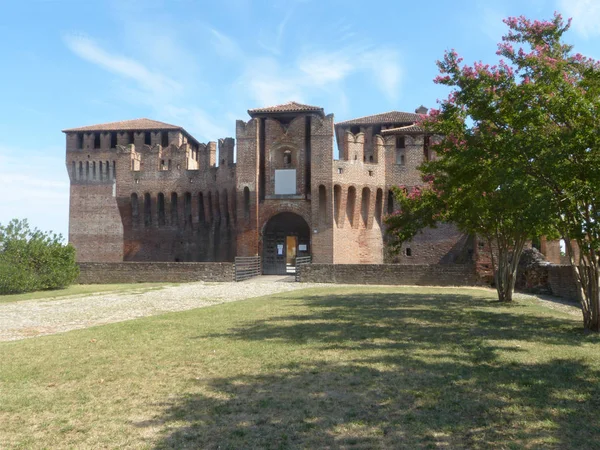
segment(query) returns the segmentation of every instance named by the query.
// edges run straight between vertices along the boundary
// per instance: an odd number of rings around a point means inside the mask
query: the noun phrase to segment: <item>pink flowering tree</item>
[[[522,17],[505,20],[510,29],[497,53],[507,59],[514,68],[515,74],[523,80],[513,106],[518,112],[511,123],[517,134],[529,137],[531,144],[519,150],[516,164],[522,167],[540,184],[551,192],[553,204],[557,210],[558,229],[565,241],[577,286],[578,295],[582,310],[584,326],[589,331],[600,332],[600,94],[600,65],[592,59],[573,52],[573,48],[563,42],[563,36],[570,26],[570,21],[565,23],[559,14],[549,21],[532,21]]]
[[[420,167],[426,183],[415,196],[408,190],[396,189],[396,197],[401,210],[385,219],[393,246],[397,249],[400,243],[412,239],[419,231],[440,221],[451,222],[464,232],[484,238],[493,250],[491,254],[498,299],[504,302],[512,301],[518,263],[525,244],[529,239],[553,232],[556,213],[549,189],[539,182],[526,165],[522,164],[522,151],[532,145],[530,134],[515,129],[520,119],[521,108],[520,91],[531,82],[519,73],[512,64],[501,60],[492,66],[478,62],[471,65],[464,65],[455,51],[448,51],[438,64],[440,73],[435,82],[449,87],[451,91],[447,99],[423,118],[421,125],[432,138],[431,148],[437,156]]]

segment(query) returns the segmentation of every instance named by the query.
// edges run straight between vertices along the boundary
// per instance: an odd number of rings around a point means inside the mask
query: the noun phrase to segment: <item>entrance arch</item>
[[[268,275],[283,275],[295,272],[296,261],[296,257],[310,255],[310,229],[304,218],[297,214],[289,212],[285,212],[274,215],[265,225],[263,235],[263,274]]]

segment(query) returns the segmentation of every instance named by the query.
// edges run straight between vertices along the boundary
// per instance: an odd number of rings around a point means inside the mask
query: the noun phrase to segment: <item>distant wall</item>
[[[79,263],[80,275],[77,282],[81,284],[135,283],[140,282],[188,282],[199,281],[228,282],[234,280],[234,263],[210,263],[180,262],[176,263],[166,262],[131,262],[109,263],[87,263]]]
[[[549,264],[530,267],[519,271],[516,285],[516,289],[528,292],[555,295],[573,301],[577,301],[577,294],[575,281],[571,265],[562,265]]]
[[[301,282],[356,284],[408,285],[457,286],[471,286],[479,284],[473,265],[461,264],[433,265],[367,264],[306,264],[299,267]]]
[[[550,265],[548,268],[548,283],[553,295],[559,296],[573,301],[577,301],[577,290],[572,267],[569,265]]]

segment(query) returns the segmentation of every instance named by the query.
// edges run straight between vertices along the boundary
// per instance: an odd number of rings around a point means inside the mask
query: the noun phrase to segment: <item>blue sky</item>
[[[0,224],[14,217],[27,218],[37,227],[67,234],[69,186],[64,160],[65,139],[61,129],[98,123],[146,117],[183,126],[202,142],[235,135],[235,119],[248,119],[246,109],[293,100],[321,106],[338,121],[390,110],[412,111],[421,104],[431,108],[446,92],[431,82],[437,73],[435,63],[446,49],[455,48],[469,63],[475,60],[494,61],[496,44],[506,29],[501,18],[523,14],[531,18],[550,18],[556,9],[574,21],[567,38],[581,54],[600,58],[600,3],[596,0],[543,0],[491,2],[473,1],[438,2],[309,0],[284,1],[240,0],[201,1],[183,0],[122,0],[118,1],[64,0],[2,0],[0,19],[1,91],[0,126]]]

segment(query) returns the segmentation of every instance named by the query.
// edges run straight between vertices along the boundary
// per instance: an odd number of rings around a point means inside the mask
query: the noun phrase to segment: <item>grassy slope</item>
[[[595,448],[600,439],[600,339],[580,332],[580,319],[524,301],[509,307],[493,302],[492,293],[475,290],[337,287],[289,293],[11,343],[0,343],[0,434],[4,445],[25,448],[87,448],[110,447],[191,448],[316,448],[320,447],[399,448]]]
[[[113,292],[122,292],[134,290],[146,291],[160,288],[174,284],[160,283],[146,283],[130,284],[102,284],[80,285],[72,285],[64,289],[41,291],[20,294],[0,295],[0,304],[5,303],[28,300],[49,299],[53,299],[61,297],[76,295],[82,295],[102,293]]]

